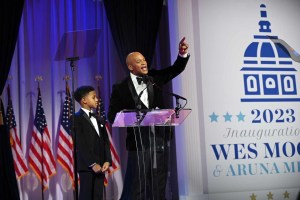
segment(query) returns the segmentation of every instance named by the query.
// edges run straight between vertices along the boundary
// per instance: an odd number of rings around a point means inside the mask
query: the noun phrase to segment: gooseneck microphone
[[[152,84],[153,85],[155,85],[155,83],[153,83],[153,78],[147,75],[143,75],[145,76],[142,76],[142,80],[146,85],[146,87],[140,92],[135,100],[135,106],[137,110],[141,110],[142,106],[141,103],[142,103],[140,98],[141,98],[142,95],[145,90],[149,88],[148,87]]]
[[[139,94],[135,100],[135,105],[137,110],[141,110],[141,106],[142,108],[141,103],[142,103],[140,98],[141,98],[142,95],[145,90],[147,89],[148,85],[147,83],[147,87],[144,88]]]
[[[164,92],[174,97],[175,97],[176,101],[175,114],[177,119],[178,117],[179,119],[179,114],[180,110],[181,110],[185,107],[187,103],[187,99],[186,98],[179,95],[171,92],[167,92],[162,89],[162,88],[157,85],[158,84],[153,83],[154,87],[155,86],[160,90],[163,92]],[[185,100],[185,105],[183,106],[182,107],[179,101],[179,99]],[[153,82],[153,80],[151,81]]]

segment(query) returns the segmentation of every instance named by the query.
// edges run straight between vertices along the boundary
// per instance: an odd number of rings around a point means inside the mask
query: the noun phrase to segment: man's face
[[[96,95],[96,92],[94,91],[89,92],[84,98],[83,96],[83,101],[86,106],[91,109],[92,108],[96,109],[97,107],[98,99]]]
[[[142,76],[147,74],[148,73],[147,62],[142,54],[138,52],[134,52],[130,54],[129,54],[127,58],[127,65],[129,69],[131,72],[132,73],[137,76]]]

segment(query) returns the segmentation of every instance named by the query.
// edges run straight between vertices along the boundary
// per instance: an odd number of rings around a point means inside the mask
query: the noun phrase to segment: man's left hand
[[[180,55],[184,55],[188,53],[188,50],[187,52],[189,45],[186,43],[185,38],[186,37],[183,37],[180,42],[179,45],[179,53]]]

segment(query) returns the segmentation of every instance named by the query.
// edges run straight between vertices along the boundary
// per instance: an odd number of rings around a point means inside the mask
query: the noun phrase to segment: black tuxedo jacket
[[[150,84],[148,87],[148,93],[149,109],[157,108],[164,109],[162,94],[160,87],[181,73],[185,68],[189,58],[189,54],[188,57],[184,58],[178,56],[176,60],[172,66],[165,68],[161,70],[155,70],[153,69],[149,70],[148,75],[153,79],[154,85]],[[138,99],[138,95],[135,89],[132,81],[130,75],[121,82],[113,86],[110,102],[108,116],[109,121],[113,124],[116,114],[122,110],[127,109],[136,109],[136,100]],[[141,149],[141,140],[144,147],[148,147],[150,142],[149,137],[149,127],[140,127],[139,129],[135,128],[128,128],[127,133],[126,144],[127,150],[134,150]],[[156,136],[156,143],[158,148],[165,138],[165,134],[160,133],[165,128],[161,127],[161,128],[156,127],[155,132]],[[138,147],[136,148],[136,134],[141,132],[145,134],[141,134],[142,140],[138,139],[137,142]],[[147,109],[145,105],[142,103],[142,109]]]
[[[99,136],[94,127],[88,115],[81,109],[75,114],[74,120],[75,124],[74,123],[76,138],[77,164],[78,171],[81,172],[88,171],[92,171],[90,166],[96,163],[102,165],[106,162],[112,163],[111,162],[110,144],[109,141],[108,136],[106,131],[105,124],[100,124],[100,121],[97,119],[100,135]]]

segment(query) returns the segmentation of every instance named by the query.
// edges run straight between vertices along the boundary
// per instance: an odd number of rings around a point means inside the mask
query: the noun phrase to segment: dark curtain
[[[17,39],[20,22],[23,8],[24,0],[5,0],[0,2],[0,71],[1,69],[0,78],[0,93],[1,95],[9,72],[12,59]],[[6,125],[5,121],[5,117],[3,104],[0,98],[1,109],[0,118],[0,199],[13,199],[11,200],[20,199],[19,194],[17,182],[13,164],[13,160],[11,148],[10,144],[9,131]]]
[[[128,53],[135,51],[141,52],[145,57],[148,63],[148,67],[152,66],[151,65],[155,47],[156,39],[159,27],[163,4],[163,0],[121,0],[104,0],[105,7],[107,16],[111,30],[112,35],[115,42],[119,57],[121,62],[125,65],[125,60]]]
[[[3,89],[9,72],[12,59],[18,35],[18,32],[23,8],[24,0],[3,0],[0,4],[0,60],[0,71],[1,69],[0,78],[0,94],[2,94]]]

